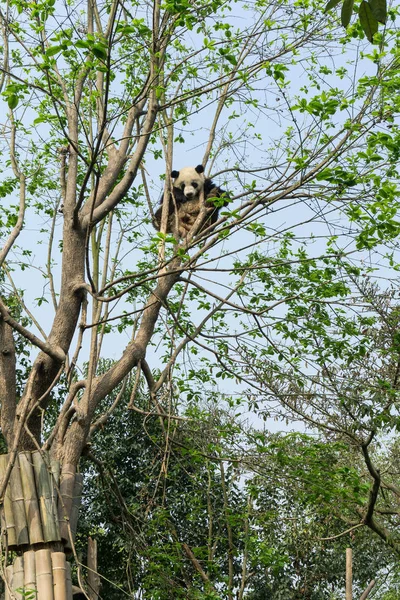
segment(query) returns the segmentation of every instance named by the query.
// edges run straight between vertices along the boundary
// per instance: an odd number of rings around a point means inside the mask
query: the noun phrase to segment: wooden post
[[[347,547],[346,552],[346,594],[345,596],[346,600],[352,600],[352,549]]]
[[[88,570],[87,577],[88,589],[88,593],[90,600],[98,600],[100,585],[100,580],[99,576],[97,572],[97,541],[89,537],[88,540],[88,551],[87,564]]]

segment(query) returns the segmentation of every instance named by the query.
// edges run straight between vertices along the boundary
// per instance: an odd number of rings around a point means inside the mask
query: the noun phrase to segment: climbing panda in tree
[[[207,212],[203,223],[197,233],[199,233],[217,221],[220,208],[228,204],[229,199],[225,191],[215,185],[212,180],[204,177],[204,168],[201,164],[195,167],[184,167],[179,171],[173,170],[171,174],[173,180],[173,187],[169,199],[167,228],[166,232],[171,233],[178,238],[185,238],[193,227],[202,207],[203,198],[206,204]],[[163,200],[163,195],[160,201],[160,205],[154,216],[155,226],[160,231],[162,214]],[[175,208],[177,212],[177,220],[175,214]]]

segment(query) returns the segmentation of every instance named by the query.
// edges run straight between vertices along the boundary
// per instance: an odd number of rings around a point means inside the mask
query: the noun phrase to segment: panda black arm
[[[219,187],[210,179],[206,179],[204,187],[205,199],[206,204],[209,209],[214,208],[210,212],[206,222],[206,226],[209,226],[213,224],[218,220],[220,208],[229,204],[229,196],[227,192]],[[220,201],[219,203],[211,201],[214,198],[222,198],[223,202]],[[218,206],[215,204],[221,204]]]
[[[218,198],[223,197],[227,199],[218,207],[218,209],[229,204],[229,195],[226,191],[219,187],[210,179],[206,179],[204,186],[204,192],[206,201],[207,203],[208,198]],[[211,201],[209,204],[213,204]]]
[[[204,193],[206,198],[214,188],[217,189],[217,187],[211,179],[207,178],[206,178],[204,182]]]

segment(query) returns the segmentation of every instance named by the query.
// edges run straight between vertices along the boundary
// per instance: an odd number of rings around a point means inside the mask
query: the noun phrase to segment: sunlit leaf
[[[78,48],[86,49],[90,48],[90,44],[86,41],[82,40],[77,40],[75,43],[75,47]]]
[[[50,46],[46,51],[46,55],[49,57],[53,56],[59,53],[62,49],[62,47],[60,46]]]
[[[14,95],[9,95],[7,99],[7,102],[10,109],[14,109],[17,107],[18,103],[18,96]]]

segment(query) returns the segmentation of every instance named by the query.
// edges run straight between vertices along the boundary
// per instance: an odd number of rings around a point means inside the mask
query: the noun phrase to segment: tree
[[[14,0],[0,4],[3,36],[2,100],[8,111],[2,130],[1,226],[4,244],[0,259],[4,274],[0,307],[0,374],[1,428],[7,450],[1,491],[7,523],[6,548],[22,553],[8,570],[11,588],[37,587],[39,600],[48,600],[53,578],[57,594],[72,595],[65,580],[65,552],[74,552],[74,533],[81,482],[78,465],[95,432],[103,428],[120,402],[132,372],[136,373],[128,406],[136,408],[139,396],[146,397],[145,414],[160,418],[168,457],[171,427],[183,403],[194,407],[204,393],[215,398],[215,381],[225,381],[228,404],[248,403],[243,384],[254,376],[246,360],[268,356],[278,370],[284,354],[268,333],[271,328],[280,336],[286,336],[285,325],[293,319],[292,307],[302,298],[301,310],[317,314],[324,301],[352,307],[348,282],[355,274],[351,255],[392,244],[398,234],[397,211],[397,31],[392,25],[360,66],[355,53],[364,42],[342,32],[340,41],[317,1],[291,4],[206,2],[156,1],[152,4],[89,3],[84,11],[80,4]],[[177,146],[192,137],[195,147],[202,145],[202,164],[228,180],[232,203],[222,211],[214,229],[201,230],[201,215],[188,236],[180,241],[165,233],[166,214],[160,232],[151,231],[152,214],[164,183],[167,195]],[[315,289],[304,290],[302,280],[294,281],[289,276],[295,264],[309,274],[322,299],[315,304]],[[349,231],[351,250],[331,230],[337,221],[339,231]],[[301,239],[313,232],[310,258],[301,248]],[[38,290],[32,271],[38,272],[44,289]],[[318,59],[322,42],[330,58]],[[281,211],[288,208],[288,223],[282,225]],[[355,65],[342,64],[343,51]],[[33,555],[36,568],[27,571]],[[297,350],[292,360],[303,360]]]
[[[301,447],[297,444],[291,468],[303,472],[304,485],[312,488],[330,512],[335,502],[334,513],[353,529],[365,524],[398,553],[399,543],[396,533],[398,525],[398,399],[399,359],[397,290],[383,289],[375,283],[370,275],[353,272],[353,300],[363,309],[352,314],[342,309],[333,309],[327,302],[314,312],[312,321],[303,309],[303,299],[292,303],[292,316],[288,316],[282,330],[285,340],[285,367],[278,370],[264,361],[252,362],[252,372],[275,397],[280,399],[286,417],[299,418],[319,430],[320,440],[337,441],[344,444],[343,462],[339,467],[327,465],[325,473],[321,476],[321,458],[307,476],[303,465],[313,466],[303,455]],[[306,363],[293,360],[295,346],[301,347],[313,365],[312,370],[302,368]],[[321,280],[309,271],[304,275],[309,282],[316,280],[320,286]],[[290,277],[298,284],[301,276],[292,271]]]
[[[219,590],[218,597],[229,597],[230,589],[236,590],[239,598],[282,600],[286,598],[307,598],[321,600],[343,597],[346,548],[350,543],[354,554],[354,594],[360,595],[372,578],[378,580],[376,597],[381,598],[389,572],[389,589],[393,589],[393,572],[399,560],[391,548],[366,528],[350,529],[345,536],[342,520],[332,512],[332,506],[348,501],[350,476],[345,479],[347,461],[345,444],[316,442],[313,437],[302,434],[265,434],[239,427],[234,416],[222,413],[212,406],[204,406],[196,421],[179,421],[172,434],[166,470],[162,430],[154,420],[143,427],[144,415],[117,409],[108,423],[107,434],[95,436],[86,466],[88,476],[82,531],[83,549],[89,534],[98,539],[101,573],[105,576],[101,594],[108,598],[121,598],[121,590],[141,590],[147,596],[161,598],[214,598],[215,590]],[[207,454],[212,439],[215,458]],[[238,440],[245,450],[237,453]],[[223,460],[215,459],[217,447]],[[129,426],[121,426],[128,420]]]

